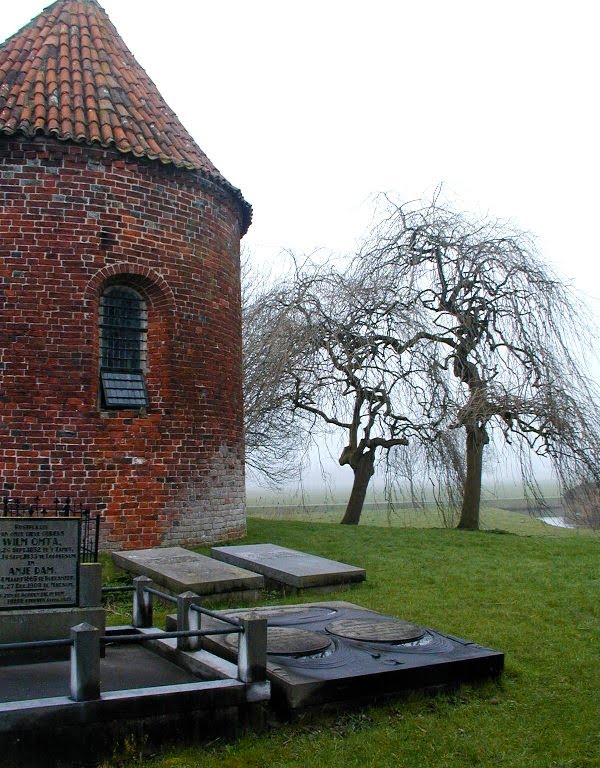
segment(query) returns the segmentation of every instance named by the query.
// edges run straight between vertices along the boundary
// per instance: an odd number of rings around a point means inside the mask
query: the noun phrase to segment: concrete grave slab
[[[198,682],[198,678],[140,645],[131,644],[118,646],[108,644],[105,657],[100,660],[102,692]],[[2,688],[0,692],[0,702],[28,700],[70,695],[70,661],[51,661],[46,663],[24,664],[2,667]]]
[[[317,588],[334,588],[340,584],[364,581],[367,575],[364,569],[296,550],[272,544],[254,544],[211,548],[211,555],[218,560],[245,568],[261,574],[270,582],[296,589]]]
[[[116,566],[133,574],[147,576],[171,594],[179,594],[186,591],[191,591],[203,596],[219,595],[230,593],[243,596],[254,597],[264,586],[264,578],[258,574],[179,547],[159,548],[113,552],[112,557]]]

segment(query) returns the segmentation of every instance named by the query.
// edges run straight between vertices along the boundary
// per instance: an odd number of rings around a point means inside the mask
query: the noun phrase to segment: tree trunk
[[[463,492],[463,499],[460,519],[457,528],[462,529],[479,530],[479,522],[481,491],[483,449],[488,440],[485,428],[466,426],[466,475]]]
[[[359,522],[369,482],[374,473],[374,462],[375,454],[373,450],[369,450],[350,463],[354,472],[354,479],[351,493],[344,516],[341,522],[343,524],[357,525]]]

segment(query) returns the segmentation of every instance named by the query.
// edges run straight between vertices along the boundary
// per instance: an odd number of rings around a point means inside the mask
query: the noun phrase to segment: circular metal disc
[[[319,652],[324,650],[331,645],[331,641],[325,634],[289,627],[268,627],[267,632],[267,653],[280,655],[291,654],[310,654]]]
[[[333,642],[324,634],[291,627],[268,627],[267,629],[267,653],[277,655],[296,655],[303,654],[307,655],[316,653],[326,650]],[[238,643],[238,634],[227,636],[226,642],[230,645],[237,647]]]
[[[398,619],[342,619],[334,621],[326,625],[325,629],[332,634],[349,639],[376,642],[399,643],[414,641],[422,637],[425,633],[425,629],[417,625]]]

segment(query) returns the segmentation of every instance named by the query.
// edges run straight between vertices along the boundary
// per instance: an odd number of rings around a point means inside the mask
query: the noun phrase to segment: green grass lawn
[[[249,734],[233,743],[216,742],[185,748],[172,747],[155,757],[113,759],[111,766],[145,765],[149,768],[306,768],[310,766],[321,768],[462,768],[466,766],[526,768],[587,768],[600,765],[599,649],[599,536],[550,529],[522,515],[504,513],[521,535],[500,532],[502,516],[494,518],[489,531],[467,532],[448,529],[374,525],[350,527],[311,521],[249,519],[247,543],[273,542],[367,568],[366,583],[330,594],[332,599],[344,599],[488,645],[506,653],[506,667],[502,679],[431,697],[416,693],[357,711],[304,715],[291,724],[278,724],[262,735]],[[302,601],[319,600],[324,596],[306,594]],[[264,601],[285,602],[267,594]],[[113,618],[122,622],[117,607]]]

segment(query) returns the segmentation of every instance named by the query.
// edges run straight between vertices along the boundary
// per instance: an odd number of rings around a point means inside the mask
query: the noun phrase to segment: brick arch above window
[[[89,309],[94,307],[100,295],[109,285],[118,284],[128,285],[132,288],[139,291],[153,307],[170,314],[174,313],[176,305],[175,299],[172,289],[161,275],[151,268],[125,262],[120,262],[115,264],[105,266],[96,272],[87,284],[84,293],[84,306]]]

